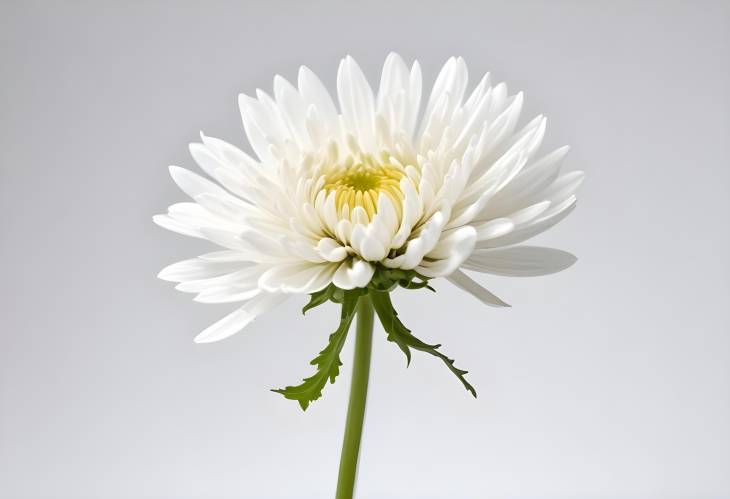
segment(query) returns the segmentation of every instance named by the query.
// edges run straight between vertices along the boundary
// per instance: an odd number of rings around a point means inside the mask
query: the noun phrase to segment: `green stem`
[[[372,345],[373,320],[374,316],[372,303],[368,295],[362,295],[358,301],[356,335],[350,394],[339,471],[336,493],[336,499],[352,499],[356,480],[358,459],[365,412]]]

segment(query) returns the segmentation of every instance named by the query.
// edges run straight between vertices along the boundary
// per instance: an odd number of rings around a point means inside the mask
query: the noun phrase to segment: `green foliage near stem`
[[[375,273],[368,286],[369,290],[390,292],[399,286],[408,289],[417,289],[426,288],[435,292],[435,290],[428,283],[428,279],[413,270],[391,269],[382,268]]]
[[[441,359],[444,363],[457,377],[468,391],[475,397],[477,396],[476,390],[464,377],[469,372],[458,368],[454,364],[454,360],[449,358],[437,350],[442,346],[438,344],[428,344],[414,336],[411,332],[400,320],[392,304],[389,293],[376,291],[372,291],[370,295],[375,311],[387,334],[388,340],[394,342],[405,353],[407,360],[407,364],[410,364],[411,355],[410,350],[412,348],[429,354]]]
[[[340,304],[342,302],[336,298],[337,291],[341,292],[342,291],[332,284],[330,284],[325,288],[310,295],[310,301],[302,308],[302,314],[306,314],[307,311],[323,304],[330,300]]]
[[[411,332],[400,320],[390,298],[390,292],[399,287],[406,289],[419,289],[424,288],[435,291],[429,284],[428,279],[412,270],[379,268],[366,288],[343,290],[332,284],[322,290],[310,295],[310,300],[302,309],[303,314],[316,307],[331,301],[341,306],[340,322],[338,328],[330,335],[328,344],[310,364],[316,366],[316,372],[298,385],[272,390],[289,399],[298,401],[304,411],[311,402],[320,398],[328,380],[333,383],[339,374],[341,365],[340,354],[355,314],[359,298],[366,293],[370,296],[376,313],[387,335],[388,340],[395,343],[405,355],[409,366],[411,358],[411,349],[422,351],[441,359],[473,396],[477,396],[475,388],[465,380],[466,371],[455,367],[454,361],[439,351],[441,344],[428,344],[414,336]]]
[[[357,303],[364,290],[358,289],[342,292],[340,325],[330,336],[328,344],[310,364],[315,366],[317,370],[314,375],[304,379],[301,384],[280,389],[271,390],[289,399],[298,401],[302,409],[306,410],[311,402],[320,398],[328,380],[333,383],[339,374],[342,363],[339,356],[345,342],[350,326],[355,315]],[[336,294],[327,287],[325,294],[316,297],[313,295],[309,304],[305,307],[304,311],[332,299],[327,293]],[[327,298],[321,298],[326,294]]]

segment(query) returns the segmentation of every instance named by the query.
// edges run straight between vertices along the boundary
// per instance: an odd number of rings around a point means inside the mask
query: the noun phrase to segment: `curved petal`
[[[205,236],[202,235],[197,228],[191,227],[183,223],[172,218],[168,215],[161,214],[153,216],[153,222],[159,226],[176,233],[187,236],[192,237],[205,239]]]
[[[519,246],[509,248],[486,250],[476,250],[464,264],[464,268],[497,275],[521,277],[546,275],[562,271],[576,262],[577,258],[568,252],[551,248],[527,246]]]
[[[446,277],[451,283],[470,294],[486,305],[498,307],[509,307],[511,306],[483,287],[463,272],[458,269]]]
[[[396,132],[402,131],[409,139],[412,135],[421,99],[421,80],[420,67],[416,61],[410,71],[401,57],[395,53],[390,53],[387,57],[383,67],[376,106],[378,113],[386,118],[391,131]]]
[[[370,281],[375,270],[374,266],[368,262],[355,258],[351,258],[341,263],[339,267],[334,274],[332,281],[337,287],[347,290],[352,289],[365,287]]]
[[[322,238],[315,249],[320,256],[326,260],[332,262],[339,262],[345,259],[348,255],[347,249],[334,239],[330,238]]]
[[[230,303],[246,301],[251,299],[261,293],[263,291],[257,288],[244,290],[233,288],[212,288],[199,292],[193,300],[200,303],[214,304],[221,303]]]
[[[476,230],[470,226],[465,226],[451,232],[439,242],[433,250],[427,254],[427,259],[416,269],[422,274],[428,277],[446,276],[457,270],[460,265],[467,259],[474,249],[476,241]],[[431,261],[432,257],[436,261]]]
[[[305,149],[312,147],[306,124],[307,108],[306,103],[298,91],[292,84],[282,77],[278,75],[274,78],[274,92],[279,110],[283,120],[300,148]]]
[[[477,240],[482,241],[492,239],[507,234],[513,230],[515,226],[514,222],[508,218],[497,218],[484,223],[471,224],[477,230]]]
[[[385,266],[392,268],[412,269],[419,265],[426,254],[431,251],[438,242],[445,222],[445,218],[441,212],[436,212],[420,229],[419,234],[408,242],[404,253],[393,258],[386,258],[383,262]]]
[[[339,267],[339,263],[328,263],[318,264],[297,262],[277,265],[264,272],[259,279],[258,284],[261,288],[269,292],[277,292],[307,294],[318,291],[331,282],[333,274]]]
[[[239,271],[248,266],[249,264],[239,261],[209,261],[198,258],[194,258],[170,264],[159,272],[157,277],[166,281],[177,282],[190,281],[215,277]]]
[[[513,231],[502,236],[482,241],[478,245],[480,249],[493,248],[517,244],[525,241],[537,235],[558,223],[570,214],[575,207],[576,199],[573,197],[555,207],[551,207],[540,217]]]
[[[456,106],[460,105],[466,89],[468,81],[468,71],[465,62],[461,57],[457,58],[451,57],[444,65],[436,79],[424,113],[422,131],[426,130],[435,113],[438,112],[439,102],[448,102],[445,109],[442,112],[446,115],[450,116]]]
[[[267,268],[266,266],[238,262],[240,270],[214,277],[182,281],[174,288],[180,291],[191,293],[202,293],[208,290],[218,290],[229,289],[238,292],[245,290],[250,290],[258,287],[257,283],[260,276]],[[217,262],[219,265],[226,262]]]
[[[298,85],[300,93],[306,102],[314,106],[322,123],[325,127],[326,132],[333,132],[337,126],[337,119],[338,113],[334,103],[330,94],[317,76],[309,68],[302,66],[299,71],[298,78]]]
[[[282,303],[288,296],[284,294],[280,294],[260,293],[238,309],[218,321],[204,330],[193,339],[197,343],[209,343],[219,341],[239,332],[262,314]]]
[[[338,71],[337,84],[338,96],[343,117],[351,132],[356,133],[362,148],[371,149],[374,144],[374,126],[375,106],[373,92],[365,76],[359,66],[352,57],[348,56],[341,61]]]
[[[221,187],[210,181],[186,169],[172,165],[169,169],[170,174],[174,181],[182,191],[192,198],[202,194],[211,194],[223,197],[233,197]]]
[[[243,124],[249,143],[260,160],[264,162],[271,162],[274,158],[271,152],[272,141],[288,135],[281,130],[267,118],[267,114],[261,103],[255,99],[244,94],[239,94],[239,106]]]

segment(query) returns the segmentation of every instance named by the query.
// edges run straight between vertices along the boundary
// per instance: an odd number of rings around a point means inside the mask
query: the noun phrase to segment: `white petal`
[[[407,138],[411,138],[415,130],[416,123],[419,113],[422,94],[422,75],[419,63],[415,61],[411,69],[410,75],[408,99],[408,105],[405,111],[405,130]]]
[[[207,136],[201,132],[200,136],[205,146],[219,158],[221,162],[230,167],[247,174],[256,173],[260,175],[265,173],[260,164],[237,147],[223,140],[211,136]]]
[[[541,194],[546,198],[556,204],[561,202],[574,194],[585,178],[584,172],[580,171],[572,171],[560,177],[548,188]]]
[[[234,221],[210,212],[198,203],[186,202],[181,203],[177,203],[168,207],[168,215],[173,219],[189,227],[196,228],[202,235],[204,230],[210,228],[219,230],[234,231],[240,230],[241,226]]]
[[[405,198],[402,203],[402,211],[401,224],[393,238],[391,248],[397,249],[404,245],[410,236],[414,226],[423,214],[424,208],[422,195],[424,193],[419,193],[410,179],[401,179],[400,186]]]
[[[274,79],[274,89],[277,103],[279,107],[282,117],[293,137],[296,141],[300,148],[307,148],[311,147],[311,143],[306,125],[307,105],[295,87],[281,76],[277,75]]]
[[[230,303],[246,301],[251,299],[262,292],[259,288],[243,290],[232,288],[212,288],[200,292],[193,300],[200,303],[214,304],[217,303]]]
[[[475,245],[476,239],[476,230],[470,226],[465,226],[450,232],[447,236],[443,238],[427,256],[428,259],[421,263],[417,270],[424,275],[430,277],[446,276],[457,270],[462,263],[471,255]],[[436,261],[429,261],[432,257]]]
[[[197,343],[208,343],[218,341],[226,338],[240,331],[262,314],[282,303],[289,296],[284,294],[277,294],[261,293],[250,300],[243,306],[207,328],[198,335],[194,341]]]
[[[380,219],[380,223],[382,223],[384,229],[388,235],[387,240],[388,238],[391,248],[395,234],[399,227],[398,215],[391,199],[388,195],[381,193],[378,199],[378,209],[376,217]]]
[[[192,198],[202,194],[213,194],[222,197],[232,197],[224,189],[210,181],[186,169],[175,166],[170,166],[169,171],[172,178],[182,191]]]
[[[524,144],[516,144],[512,147],[493,163],[487,162],[489,166],[485,173],[478,175],[477,178],[472,179],[470,184],[464,193],[464,198],[477,198],[481,192],[485,191],[496,182],[500,190],[514,179],[528,162],[531,156],[531,145],[536,141],[540,140],[539,128],[527,136]],[[479,173],[479,169],[475,169],[475,173]]]
[[[346,258],[348,254],[347,249],[337,241],[331,238],[322,238],[319,242],[315,250],[326,260],[332,262],[339,262]]]
[[[199,293],[209,290],[217,289],[215,290],[229,289],[238,292],[257,288],[257,282],[260,275],[268,268],[264,266],[242,262],[238,262],[239,270],[219,276],[184,281],[179,283],[175,288],[180,291],[191,293]],[[220,264],[225,262],[215,262]]]
[[[464,264],[464,268],[497,275],[510,276],[537,276],[555,273],[563,270],[571,266],[577,260],[575,256],[565,251],[550,248],[526,246],[519,246],[509,248],[486,250],[476,250]]]
[[[373,92],[364,74],[353,58],[348,56],[341,62],[338,72],[337,85],[339,101],[343,116],[351,131],[356,132],[360,145],[366,149],[370,149],[374,144],[374,97]]]
[[[352,230],[352,224],[349,219],[342,218],[337,224],[336,228],[335,233],[339,241],[343,242],[345,244],[349,244],[351,236]]]
[[[186,224],[176,220],[167,215],[156,215],[152,217],[154,223],[168,230],[187,236],[199,238],[205,238],[196,227],[191,227]]]
[[[163,280],[175,282],[179,282],[210,278],[237,271],[242,269],[247,264],[240,262],[223,262],[207,261],[197,258],[193,258],[172,264],[162,269],[159,273],[157,277]]]
[[[449,104],[445,112],[450,116],[451,110],[461,103],[468,81],[468,73],[466,65],[462,58],[452,58],[445,63],[434,84],[423,118],[423,124],[427,127],[428,123],[438,107],[439,102],[443,102],[445,98]]]
[[[572,197],[559,205],[548,209],[541,217],[505,235],[478,243],[480,248],[492,248],[511,245],[523,242],[535,236],[553,226],[569,215],[575,207],[575,197]]]
[[[502,216],[526,206],[542,201],[547,198],[542,194],[546,188],[553,184],[558,177],[562,163],[570,148],[565,146],[552,152],[533,162],[529,162],[515,178],[498,193],[494,197],[483,209],[477,218],[484,219]]]
[[[351,236],[351,247],[364,259],[370,261],[379,261],[386,257],[390,249],[393,233],[392,227],[387,226],[391,223],[387,210],[382,213],[377,213],[369,224],[358,224],[354,226]],[[381,200],[388,196],[382,195]],[[385,203],[380,203],[381,206],[385,206]]]
[[[479,284],[460,270],[456,270],[445,278],[459,288],[469,293],[486,305],[498,307],[510,307],[510,305],[505,302]]]
[[[212,194],[205,193],[199,195],[194,198],[196,202],[202,206],[209,212],[225,220],[230,220],[234,225],[243,224],[246,217],[253,215],[259,215],[260,211],[252,205],[236,199],[230,196],[222,197]]]
[[[278,187],[260,173],[253,173],[245,174],[237,170],[221,168],[215,171],[216,179],[232,193],[244,200],[260,206],[267,206],[266,202],[268,198],[263,196],[261,191],[266,191],[266,196],[271,196],[271,193],[277,191]]]
[[[270,150],[271,144],[271,140],[275,137],[280,139],[289,135],[282,131],[275,131],[267,130],[263,127],[268,126],[275,127],[268,120],[265,125],[261,125],[258,120],[266,120],[266,112],[262,105],[257,100],[243,94],[239,94],[239,105],[245,132],[251,146],[259,159],[265,162],[272,161],[273,157]]]
[[[364,287],[369,283],[375,270],[374,266],[368,262],[356,258],[352,258],[341,263],[339,267],[332,278],[332,282],[338,287],[346,290]]]
[[[520,210],[518,210],[510,214],[507,218],[513,222],[515,226],[520,226],[528,223],[532,221],[547,210],[551,206],[551,201],[542,201],[526,207]]]
[[[388,252],[388,248],[374,233],[375,224],[370,224],[366,225],[360,224],[356,224],[353,229],[351,236],[351,247],[364,259],[370,261],[378,261],[385,257]]]
[[[301,94],[305,101],[314,105],[327,130],[331,132],[337,126],[337,111],[333,101],[329,93],[318,77],[308,67],[301,66],[298,77],[298,86]]]
[[[421,97],[421,81],[420,68],[416,62],[410,72],[400,55],[390,52],[384,64],[377,100],[377,109],[379,114],[387,119],[387,123],[392,133],[403,131],[406,137],[410,138],[414,128]]]
[[[496,159],[496,153],[503,149],[504,145],[512,135],[519,119],[522,110],[523,100],[523,93],[521,91],[513,97],[505,109],[491,122],[487,131],[480,142],[480,149],[482,154],[482,158],[489,164]],[[529,136],[536,135],[535,141],[529,149],[532,153],[537,147],[541,141],[545,130],[545,121],[542,117],[539,122],[541,127],[534,128],[530,128]],[[526,141],[521,139],[518,144],[513,145],[510,149],[518,148],[522,149]],[[495,90],[500,86],[498,85]]]
[[[215,172],[218,169],[225,166],[220,161],[204,144],[198,143],[191,143],[189,146],[189,150],[196,163],[211,177],[216,178]]]
[[[319,291],[331,283],[335,272],[340,266],[336,263],[331,264],[322,264],[318,265],[317,272],[314,272],[314,276],[309,279],[306,283],[298,288],[294,288],[293,286],[288,286],[285,288],[287,292],[294,292],[308,294]]]
[[[238,148],[220,139],[206,136],[201,132],[202,143],[189,143],[189,150],[197,164],[211,177],[222,183],[221,170],[245,175],[248,179],[265,175],[265,170],[254,160]]]
[[[249,258],[253,256],[250,252],[250,246],[243,241],[239,236],[239,233],[230,231],[210,228],[205,228],[201,230],[205,238],[218,245],[231,250],[235,250],[249,255]]]
[[[409,82],[409,72],[407,67],[403,60],[398,54],[391,52],[386,58],[381,75],[380,88],[378,94],[377,102],[379,110],[385,110],[384,103],[385,100],[392,97],[407,86]]]
[[[491,87],[490,74],[486,73],[475,87],[470,95],[464,104],[465,110],[469,113],[473,113],[484,96],[490,87]]]
[[[302,271],[310,268],[315,265],[307,262],[297,262],[295,263],[288,263],[277,265],[272,267],[261,275],[258,281],[258,286],[267,291],[272,293],[281,291],[286,281],[293,276]]]
[[[307,262],[302,263],[301,262],[276,265],[260,276],[258,284],[261,288],[269,292],[302,293],[311,293],[317,291],[328,284],[331,280],[332,276],[339,266],[339,263],[314,264]]]
[[[438,242],[445,223],[445,218],[441,212],[436,212],[420,229],[420,233],[408,242],[404,253],[394,258],[385,259],[384,264],[389,267],[394,268],[412,269],[419,265],[426,254],[433,249]]]
[[[239,231],[202,228],[201,232],[209,240],[223,247],[231,250],[235,250],[248,255],[250,260],[265,261],[275,261],[284,258],[290,257],[281,241],[282,235],[272,234],[278,241],[270,239],[268,234],[249,229],[237,230]]]
[[[485,222],[472,224],[477,232],[477,240],[480,241],[487,240],[502,236],[509,233],[514,229],[514,225],[513,221],[507,218],[499,218]]]
[[[218,251],[204,254],[199,256],[200,259],[214,261],[247,261],[247,255],[241,252],[233,250],[222,250]]]

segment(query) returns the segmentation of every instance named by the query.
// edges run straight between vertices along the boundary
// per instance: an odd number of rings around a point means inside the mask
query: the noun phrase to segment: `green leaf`
[[[321,290],[310,295],[310,301],[303,307],[302,312],[304,315],[309,310],[325,303],[333,298],[334,291],[337,289],[334,284],[330,284],[325,288]]]
[[[413,277],[409,279],[403,279],[397,282],[400,286],[406,289],[420,289],[424,288],[428,289],[433,292],[436,290],[431,286],[429,284],[428,280],[423,280],[415,281],[414,278],[416,277]]]
[[[454,360],[449,358],[437,350],[442,346],[439,344],[427,344],[413,335],[409,329],[405,327],[399,319],[390,299],[389,293],[385,292],[372,291],[370,294],[375,310],[387,334],[387,339],[395,343],[405,353],[409,366],[411,357],[410,348],[425,352],[442,360],[445,364],[457,377],[468,391],[476,398],[477,394],[475,388],[464,378],[468,371],[462,370],[458,368],[454,365]]]
[[[426,288],[432,291],[435,291],[429,284],[428,278],[420,274],[414,270],[391,269],[380,267],[376,271],[368,286],[372,290],[383,292],[390,292],[400,286],[406,289],[417,289]]]
[[[336,331],[329,336],[329,343],[310,364],[315,366],[317,370],[315,374],[304,379],[302,383],[296,386],[288,386],[282,389],[275,389],[271,391],[282,394],[285,398],[298,401],[302,409],[306,410],[311,402],[320,398],[328,380],[333,383],[339,374],[342,363],[339,356],[345,342],[349,328],[355,315],[357,302],[363,291],[362,288],[343,292],[340,323]],[[310,304],[315,300],[314,295]]]

